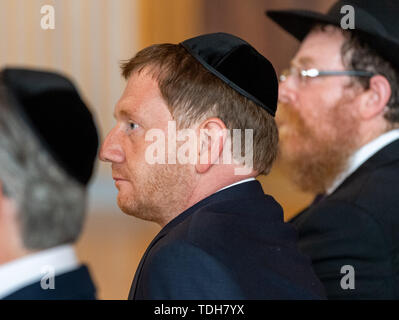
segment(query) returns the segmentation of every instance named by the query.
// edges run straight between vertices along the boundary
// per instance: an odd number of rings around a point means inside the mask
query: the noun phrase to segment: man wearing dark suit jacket
[[[272,197],[264,194],[261,185],[255,178],[259,173],[267,174],[276,156],[278,135],[274,119],[277,103],[277,79],[271,63],[243,40],[228,34],[219,33],[200,36],[180,43],[155,45],[144,49],[122,66],[123,74],[128,81],[125,91],[115,109],[116,125],[106,138],[100,152],[101,159],[112,163],[112,172],[118,191],[118,205],[127,214],[158,223],[163,228],[149,246],[138,266],[128,299],[318,299],[323,297],[323,291],[310,266],[310,260],[298,252],[296,245],[296,234],[291,226],[284,223],[282,209]],[[237,140],[237,131],[244,136]],[[244,157],[241,151],[245,143]]]
[[[397,192],[399,188],[399,70],[399,30],[397,26],[399,6],[391,1],[363,1],[353,0],[336,2],[326,14],[299,10],[269,11],[268,15],[287,31],[303,42],[291,63],[291,68],[282,75],[280,85],[278,125],[280,133],[282,160],[288,164],[293,180],[304,190],[318,194],[314,202],[291,221],[299,231],[299,248],[311,257],[315,271],[325,287],[329,299],[399,299],[399,200]]]
[[[33,300],[42,299],[95,299],[95,288],[87,267],[79,264],[73,246],[81,232],[86,210],[86,188],[92,174],[98,147],[97,131],[91,114],[81,99],[73,84],[64,76],[50,72],[22,69],[7,68],[0,73],[0,299]]]

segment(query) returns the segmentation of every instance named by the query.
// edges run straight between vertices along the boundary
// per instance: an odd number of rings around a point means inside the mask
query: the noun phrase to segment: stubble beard
[[[127,195],[118,194],[118,206],[126,214],[145,220],[154,222],[163,226],[177,215],[184,211],[187,200],[190,194],[191,177],[188,165],[172,164],[163,164],[161,165],[151,165],[152,169],[145,175],[138,173],[134,176],[139,177],[133,184],[133,191]]]

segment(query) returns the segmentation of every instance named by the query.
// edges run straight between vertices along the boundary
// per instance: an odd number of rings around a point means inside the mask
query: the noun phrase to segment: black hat
[[[97,130],[92,115],[82,100],[73,84],[65,77],[56,73],[32,70],[7,68],[1,71],[1,78],[8,92],[10,92],[12,101],[16,102],[19,113],[57,163],[72,177],[83,185],[87,185],[92,174],[98,147],[98,139]]]
[[[399,68],[399,29],[398,25],[399,9],[399,2],[396,0],[342,0],[336,2],[329,10],[326,14],[304,10],[271,10],[265,12],[269,17],[301,42],[315,23],[325,23],[337,26],[341,26],[341,20],[347,13],[341,13],[341,8],[346,5],[351,5],[354,9],[355,30],[347,29],[349,31],[356,31],[362,39],[368,43],[373,48],[383,57]]]
[[[181,42],[182,46],[199,62],[209,71],[227,84],[232,88],[264,109],[274,117],[277,108],[278,90],[278,80],[274,69],[271,63],[244,40],[230,34],[222,33],[215,33],[198,36]]]

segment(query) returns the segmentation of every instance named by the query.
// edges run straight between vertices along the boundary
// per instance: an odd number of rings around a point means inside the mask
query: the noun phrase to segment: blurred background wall
[[[124,82],[119,73],[119,61],[132,57],[138,50],[153,43],[168,42],[175,43],[202,33],[213,32],[230,32],[245,39],[271,60],[278,72],[287,65],[298,47],[297,42],[265,17],[264,10],[269,9],[300,8],[325,11],[334,1],[327,0],[98,0],[0,0],[0,68],[7,65],[32,67],[57,70],[71,77],[80,88],[81,93],[94,112],[103,139],[114,123],[112,115],[113,109],[124,87]],[[96,175],[91,184],[88,217],[84,231],[77,245],[78,255],[91,269],[98,287],[99,299],[126,299],[138,263],[148,244],[160,229],[157,225],[124,215],[115,205],[116,193],[111,177],[109,165],[98,164]],[[312,195],[300,193],[289,181],[277,161],[270,175],[259,178],[266,193],[273,195],[283,205],[286,220],[311,201]],[[40,25],[41,16],[40,10],[43,5],[52,5],[55,10],[55,29],[43,30]]]

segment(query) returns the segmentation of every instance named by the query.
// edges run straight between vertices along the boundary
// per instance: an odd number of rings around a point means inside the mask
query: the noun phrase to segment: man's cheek
[[[298,124],[299,123],[293,122],[289,123],[287,123],[279,127],[279,134],[280,140],[284,141],[287,140],[287,141],[292,140],[298,140],[300,137],[300,133],[302,130]]]
[[[279,127],[279,137],[280,141],[284,141],[288,139],[289,139],[290,135],[290,131],[292,131],[292,129],[291,129],[286,125],[284,126]]]

